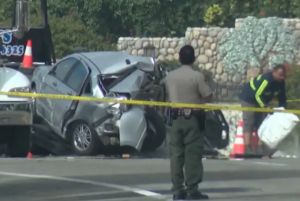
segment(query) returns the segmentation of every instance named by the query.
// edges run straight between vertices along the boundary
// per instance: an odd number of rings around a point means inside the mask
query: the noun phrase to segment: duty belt
[[[171,115],[172,119],[176,120],[179,116],[184,116],[186,120],[187,119],[190,119],[195,113],[196,112],[192,109],[187,108],[183,109],[173,108],[171,110]]]

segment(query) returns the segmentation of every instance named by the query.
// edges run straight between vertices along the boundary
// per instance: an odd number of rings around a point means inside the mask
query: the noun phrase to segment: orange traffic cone
[[[27,158],[32,158],[32,156],[33,156],[31,152],[29,152],[27,156]]]
[[[238,125],[237,132],[233,149],[231,156],[231,158],[243,158],[243,157],[245,153],[245,148],[243,132],[243,121],[239,121]]]
[[[30,40],[28,40],[25,52],[23,59],[23,64],[22,64],[24,68],[33,68],[33,64],[32,49],[32,41]]]

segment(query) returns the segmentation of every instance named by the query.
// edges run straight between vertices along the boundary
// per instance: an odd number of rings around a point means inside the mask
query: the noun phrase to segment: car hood
[[[30,80],[22,73],[14,69],[3,67],[1,68],[0,69],[0,91],[8,92],[10,90],[14,88],[21,87],[26,87],[30,86]],[[0,95],[0,101],[26,101],[31,100],[31,98],[23,97],[9,97],[5,95]]]

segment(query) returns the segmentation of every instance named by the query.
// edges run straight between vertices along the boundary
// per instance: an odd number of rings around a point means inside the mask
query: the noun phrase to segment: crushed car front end
[[[141,150],[143,141],[146,135],[147,124],[146,120],[144,116],[144,112],[143,108],[138,106],[128,105],[120,103],[108,103],[105,111],[109,114],[109,118],[103,121],[98,121],[95,125],[95,129],[102,142],[106,145],[113,146],[126,146],[131,147],[137,150]],[[107,97],[110,99],[123,100],[127,100],[126,96],[119,96],[115,97]]]
[[[84,122],[88,122],[91,132],[94,132],[98,139],[82,139],[84,141],[88,141],[89,147],[97,141],[99,149],[110,147],[131,147],[137,150],[141,150],[142,146],[143,139],[145,138],[146,134],[147,123],[144,117],[144,111],[142,107],[136,106],[127,105],[119,103],[111,102],[88,102],[80,101],[78,103],[76,111],[72,118],[69,119],[66,123],[64,129],[64,135],[66,139],[68,135],[68,132],[74,123],[72,122],[78,122],[78,120],[84,120]],[[105,98],[109,99],[122,100],[128,99],[124,96],[113,94],[112,93],[105,97]],[[76,142],[81,139],[76,139],[73,136],[72,143],[77,145],[75,145],[75,149],[81,149],[78,145],[81,142]]]

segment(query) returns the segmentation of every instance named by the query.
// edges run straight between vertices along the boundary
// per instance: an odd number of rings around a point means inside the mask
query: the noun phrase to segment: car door
[[[90,72],[87,66],[81,61],[77,62],[79,63],[76,63],[65,80],[58,88],[58,93],[65,95],[68,95],[77,96],[81,94],[82,88],[88,77],[90,73]],[[71,104],[75,101],[70,100],[56,99],[55,101],[53,110],[55,114],[53,116],[53,122],[55,129],[57,129],[58,133],[61,133],[62,124],[66,114],[71,109],[72,105],[74,106],[74,104]],[[77,108],[72,108],[75,109]]]
[[[229,126],[221,110],[212,110],[206,112],[205,131],[205,138],[206,146],[207,146],[212,149],[215,148],[219,149],[223,149],[228,146],[230,138],[229,133]]]
[[[78,62],[78,59],[74,58],[68,58],[64,60],[63,60],[54,66],[43,79],[42,82],[40,89],[40,93],[49,94],[57,94],[57,92],[58,88],[63,81],[66,77],[76,62]],[[52,118],[53,114],[53,107],[54,99],[39,99],[37,103],[37,111],[44,119],[46,121],[52,126],[53,126]]]

